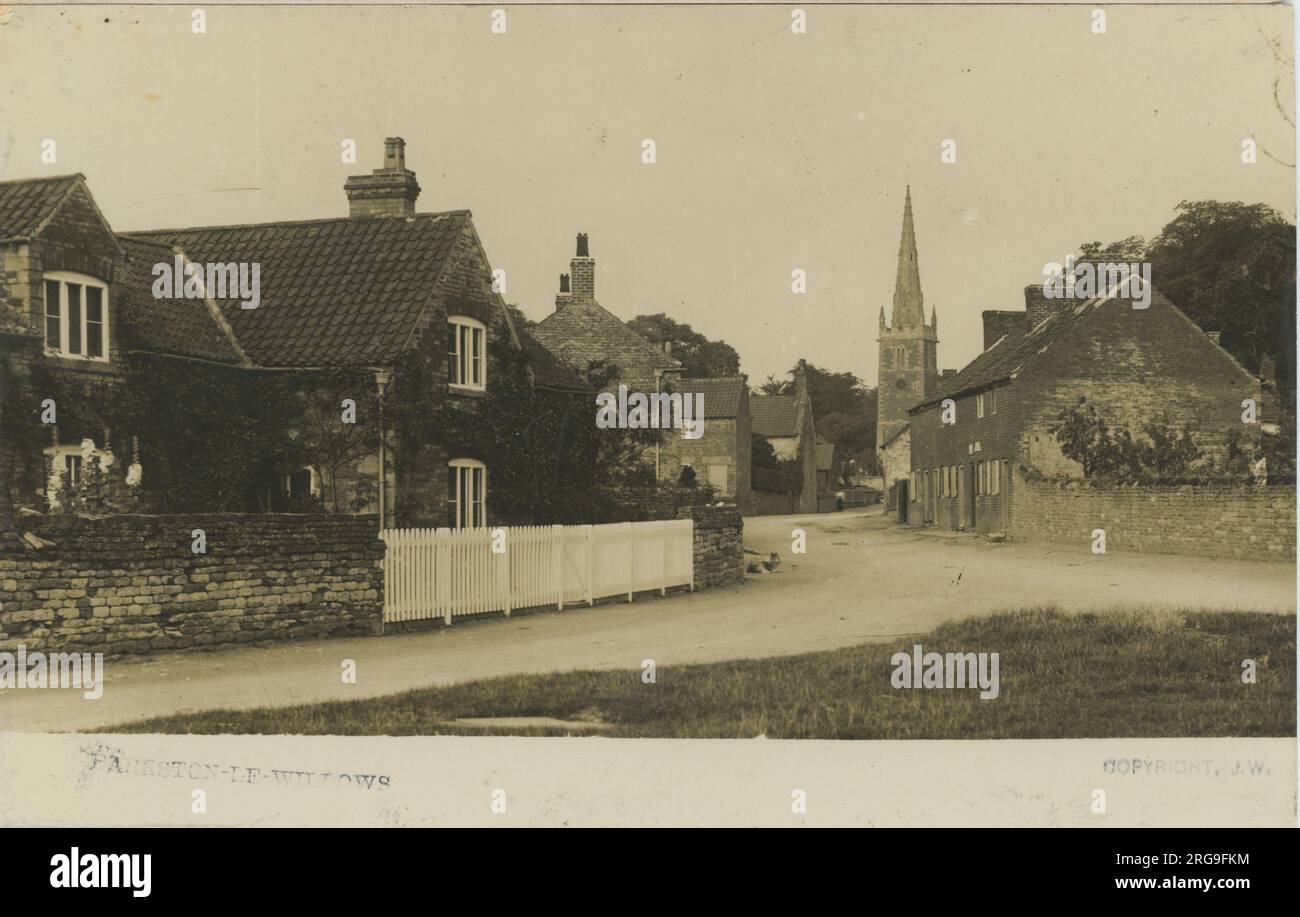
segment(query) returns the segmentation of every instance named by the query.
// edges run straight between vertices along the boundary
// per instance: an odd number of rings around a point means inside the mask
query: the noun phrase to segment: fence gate
[[[388,529],[380,533],[386,545],[385,561],[384,622],[443,618],[447,625],[458,616],[549,605],[593,604],[596,599],[626,594],[629,603],[636,592],[685,585],[693,588],[694,522],[689,519],[598,525],[564,526],[521,526],[471,529]]]

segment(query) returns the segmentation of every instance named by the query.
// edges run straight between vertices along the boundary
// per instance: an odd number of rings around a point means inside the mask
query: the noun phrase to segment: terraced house
[[[0,183],[0,343],[5,390],[58,388],[57,416],[36,416],[42,398],[6,412],[0,489],[7,512],[18,506],[47,510],[85,473],[88,460],[118,487],[162,470],[149,462],[159,443],[140,438],[129,417],[106,423],[111,410],[83,411],[87,402],[110,403],[112,390],[150,382],[133,355],[221,380],[284,379],[304,398],[324,397],[322,412],[335,422],[353,405],[356,434],[329,423],[333,458],[288,466],[271,456],[253,457],[266,466],[262,489],[248,495],[246,509],[279,509],[314,500],[342,512],[379,512],[387,524],[477,526],[489,522],[493,470],[483,458],[430,431],[415,435],[404,419],[449,407],[473,416],[506,355],[523,368],[528,386],[586,398],[587,386],[537,341],[518,329],[492,282],[492,270],[469,211],[419,212],[417,175],[406,168],[404,140],[387,138],[383,168],[350,178],[345,187],[350,215],[341,218],[116,233],[100,211],[83,175]],[[234,289],[205,286],[203,265],[258,265],[260,288],[255,309]],[[198,279],[182,288],[159,285],[159,264],[196,265]],[[302,443],[319,433],[302,424],[291,433]],[[220,438],[234,433],[216,428],[206,435]]]
[[[1135,308],[1132,300],[1109,294],[1086,300],[1045,298],[1041,283],[1025,287],[1026,310],[983,312],[985,350],[960,372],[944,376],[925,399],[910,409],[910,480],[900,517],[913,524],[933,524],[956,530],[998,532],[1010,529],[1017,469],[1031,469],[1045,475],[1080,476],[1082,466],[1064,455],[1051,429],[1062,411],[1085,398],[1114,426],[1136,429],[1157,414],[1167,414],[1176,427],[1189,430],[1206,457],[1224,457],[1237,436],[1259,434],[1262,424],[1243,424],[1242,400],[1271,401],[1270,387],[1243,367],[1217,343],[1217,335],[1203,331],[1156,289],[1147,308]],[[953,401],[952,423],[944,422],[944,401]]]

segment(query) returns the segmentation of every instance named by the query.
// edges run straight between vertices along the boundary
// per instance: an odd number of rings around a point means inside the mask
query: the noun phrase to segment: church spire
[[[891,323],[893,329],[924,326],[923,299],[919,276],[919,268],[909,185],[906,192]]]

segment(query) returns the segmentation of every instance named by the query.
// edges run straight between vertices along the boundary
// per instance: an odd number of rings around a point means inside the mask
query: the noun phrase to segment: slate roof
[[[579,300],[567,303],[535,326],[531,332],[544,346],[570,366],[585,367],[595,361],[618,365],[620,380],[653,380],[656,370],[681,369],[681,363],[652,344],[614,315],[595,302]]]
[[[127,316],[133,342],[148,350],[234,364],[242,363],[239,352],[227,333],[215,319],[205,301],[198,299],[155,298],[153,294],[153,266],[160,262],[173,263],[174,253],[168,246],[146,240],[118,236],[127,256],[127,288],[130,301]]]
[[[675,385],[676,389],[684,393],[703,393],[704,413],[705,419],[729,419],[738,417],[742,398],[746,397],[746,384],[743,376],[711,378],[685,378]]]
[[[1095,309],[1110,299],[1109,294],[1062,308],[1024,334],[1003,337],[987,350],[980,354],[958,373],[941,379],[939,387],[929,398],[909,410],[913,412],[938,403],[946,398],[952,398],[1008,380],[1032,363],[1049,356],[1052,343]],[[1176,309],[1159,291],[1152,288],[1152,303]]]
[[[245,353],[255,365],[271,367],[373,366],[385,364],[405,349],[447,260],[471,217],[468,211],[417,214],[410,217],[346,218],[139,232],[128,235],[181,247],[189,260],[196,262],[259,262],[261,301],[257,309],[242,309],[236,297],[218,303]]]
[[[767,437],[797,437],[800,433],[798,418],[798,398],[794,395],[767,395],[751,397],[750,401],[751,423],[751,432]]]
[[[29,238],[39,226],[58,206],[77,182],[85,180],[81,173],[40,179],[30,179],[0,182],[0,241]]]

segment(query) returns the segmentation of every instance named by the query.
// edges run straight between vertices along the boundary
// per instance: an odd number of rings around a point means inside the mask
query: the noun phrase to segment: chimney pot
[[[574,301],[589,302],[595,302],[595,261],[589,256],[588,237],[586,233],[578,233],[577,238],[577,253],[570,261],[571,290]]]
[[[385,170],[405,170],[404,153],[405,140],[399,137],[387,137],[385,141],[385,159],[384,166]]]
[[[570,275],[561,273],[560,275],[560,293],[570,293]]]

